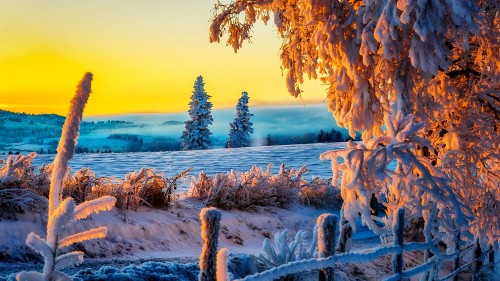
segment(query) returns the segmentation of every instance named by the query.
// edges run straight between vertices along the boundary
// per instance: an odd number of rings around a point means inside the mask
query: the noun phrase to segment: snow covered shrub
[[[259,254],[258,259],[264,264],[267,269],[269,269],[298,260],[309,259],[315,257],[317,248],[317,227],[315,227],[313,233],[312,240],[309,245],[306,245],[307,232],[300,230],[297,232],[293,241],[288,242],[288,229],[281,232],[277,232],[274,237],[274,248],[267,237],[264,241],[262,247],[263,253]],[[300,280],[301,274],[294,274],[282,279],[287,281]]]
[[[430,143],[421,137],[424,127],[424,123],[416,121],[415,116],[411,115],[405,117],[400,112],[394,119],[389,117],[387,133],[370,140],[365,145],[348,142],[347,148],[343,150],[326,152],[321,155],[321,159],[332,159],[333,182],[337,182],[341,176],[341,194],[344,201],[343,208],[343,215],[349,222],[355,222],[360,213],[363,223],[376,233],[390,233],[397,211],[401,208],[407,209],[407,218],[417,220],[421,217],[428,218],[429,214],[437,210],[440,224],[432,229],[434,237],[439,237],[444,233],[452,235],[456,228],[463,230],[464,236],[471,237],[468,228],[467,220],[462,211],[461,206],[451,188],[445,174],[431,163],[430,159],[417,154],[417,147],[431,147]],[[370,215],[370,203],[373,195],[387,208],[387,217],[381,218]],[[393,161],[397,162],[396,170],[391,170],[388,166]],[[343,163],[338,163],[338,158],[343,158]],[[356,225],[352,224],[353,230],[356,231]],[[375,222],[381,222],[381,226]]]
[[[136,172],[131,172],[126,175],[124,180],[120,182],[120,186],[116,193],[117,201],[117,207],[128,209],[137,210],[138,205],[143,204],[155,208],[161,208],[168,209],[173,201],[174,200],[173,193],[177,187],[177,182],[185,178],[190,169],[186,170],[171,178],[164,177],[163,174],[153,169],[141,168],[142,169]]]
[[[17,218],[16,214],[28,212],[42,214],[42,221],[46,220],[45,216],[43,215],[46,211],[48,206],[48,202],[46,198],[30,190],[24,189],[16,189],[13,188],[9,189],[0,189],[0,218],[5,217],[16,220]]]
[[[26,187],[26,180],[30,178],[33,174],[32,160],[36,157],[36,153],[34,152],[24,156],[22,155],[10,155],[7,159],[5,164],[0,170],[0,189],[13,188],[19,188]]]
[[[191,181],[191,187],[189,192],[191,197],[193,197],[199,199],[207,199],[209,193],[213,186],[213,180],[210,176],[206,175],[204,171],[201,171],[199,174],[198,180],[195,180]]]
[[[78,85],[76,93],[72,101],[65,121],[53,166],[49,197],[47,232],[47,237],[44,239],[32,232],[27,237],[26,244],[42,255],[45,263],[42,273],[36,272],[20,272],[17,276],[17,280],[70,280],[69,276],[58,270],[83,263],[83,252],[75,251],[60,255],[60,250],[75,243],[97,238],[106,237],[107,227],[100,227],[78,233],[63,236],[64,231],[71,232],[71,225],[80,219],[84,219],[93,213],[105,210],[110,210],[114,205],[116,198],[107,196],[94,200],[85,202],[77,206],[72,198],[66,198],[61,202],[63,180],[67,170],[69,160],[73,157],[79,132],[79,126],[84,108],[90,94],[92,74],[87,72]]]
[[[42,173],[35,175],[32,166],[32,160],[36,157],[36,153],[31,153],[27,155],[8,156],[4,166],[0,168],[0,216],[16,219],[16,213],[33,212],[41,213],[45,211],[48,205],[46,198],[43,197],[47,186],[46,175]]]
[[[112,184],[112,179],[105,177],[96,177],[95,173],[88,168],[84,167],[77,171],[76,173],[65,178],[63,192],[63,197],[72,197],[76,203],[82,203],[88,200],[94,199],[100,197],[101,195],[96,196],[95,193],[100,190],[104,187],[108,185]],[[105,194],[108,195],[113,195],[111,194]]]
[[[199,273],[199,268],[197,263],[160,262],[149,261],[144,263],[128,265],[122,268],[109,266],[103,266],[97,270],[89,268],[79,271],[72,276],[73,280],[78,281],[94,281],[98,280],[119,281],[157,280],[158,281],[188,281],[196,280]]]
[[[285,208],[297,201],[299,189],[308,183],[301,177],[307,170],[305,166],[296,171],[293,168],[287,171],[282,163],[278,174],[273,175],[270,170],[272,166],[270,164],[265,172],[261,167],[254,166],[248,171],[239,173],[232,171],[226,174],[217,174],[213,179],[201,172],[199,180],[191,182],[191,192],[192,196],[206,201],[207,206],[213,206],[222,209],[231,210],[229,209],[251,210],[258,206],[273,206]]]
[[[317,177],[300,189],[299,196],[300,202],[304,205],[308,206],[334,208],[339,209],[342,205],[342,199],[340,195],[340,190],[336,187],[331,185],[331,182],[323,180]]]

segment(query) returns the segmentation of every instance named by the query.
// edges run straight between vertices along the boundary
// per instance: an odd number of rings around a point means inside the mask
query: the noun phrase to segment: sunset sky
[[[325,97],[325,87],[318,81],[308,82],[303,88],[303,100],[291,97],[286,91],[285,80],[280,69],[279,50],[280,42],[273,27],[260,24],[255,30],[252,44],[248,44],[237,54],[223,43],[211,45],[208,40],[211,11],[215,0],[193,0],[183,1],[161,0],[53,0],[49,1],[31,0],[0,0],[0,108],[15,111],[65,114],[76,85],[86,70],[94,73],[93,92],[84,115],[102,115],[122,113],[173,112],[186,112],[195,77],[203,74],[206,84],[205,88],[211,96],[215,108],[233,107],[243,90],[249,91],[251,106],[268,105],[321,103]]]

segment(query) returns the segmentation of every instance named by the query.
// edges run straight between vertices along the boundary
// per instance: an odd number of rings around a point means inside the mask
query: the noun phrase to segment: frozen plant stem
[[[217,253],[219,230],[221,216],[221,212],[214,208],[203,208],[200,213],[201,227],[201,235],[204,241],[204,245],[203,246],[200,258],[200,268],[199,281],[216,281],[216,265]]]
[[[16,276],[16,280],[41,280],[45,281],[60,280],[70,280],[69,276],[58,270],[83,263],[83,251],[74,251],[58,256],[58,251],[77,242],[81,242],[92,239],[106,237],[107,227],[100,227],[68,235],[67,237],[62,236],[65,229],[77,220],[86,218],[92,213],[97,213],[103,210],[109,210],[114,206],[116,199],[110,196],[105,196],[95,200],[85,202],[77,206],[72,198],[67,198],[61,202],[63,180],[67,170],[69,160],[73,157],[79,133],[79,127],[82,117],[84,108],[91,91],[92,74],[87,72],[78,85],[76,93],[71,102],[63,128],[54,163],[50,186],[47,231],[47,237],[44,239],[32,232],[27,237],[26,244],[41,254],[44,258],[44,265],[43,272],[21,272]]]
[[[91,89],[91,83],[93,76],[91,73],[87,72],[82,79],[77,87],[76,93],[71,102],[69,109],[63,128],[60,140],[57,149],[57,154],[53,163],[53,172],[51,177],[51,181],[49,195],[49,207],[48,214],[49,220],[47,230],[47,236],[46,243],[51,249],[54,262],[56,257],[58,238],[59,234],[54,227],[54,213],[56,209],[60,204],[62,195],[62,183],[68,167],[68,162],[73,157],[79,134],[79,127],[82,117],[84,108],[90,95]],[[48,281],[54,270],[55,262],[46,263],[44,266],[44,279]]]

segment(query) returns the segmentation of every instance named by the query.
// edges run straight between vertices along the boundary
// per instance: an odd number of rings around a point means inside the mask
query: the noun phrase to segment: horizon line
[[[168,114],[183,113],[188,111],[127,111],[129,112],[111,113],[94,114],[88,115],[83,115],[84,118],[93,117],[120,116],[127,115],[151,115]],[[292,104],[294,103],[286,104],[278,104],[274,105],[270,104],[262,104],[254,105],[253,108],[275,108],[296,107],[319,106],[324,105],[328,105],[322,101],[317,103],[303,104]],[[37,115],[52,115],[52,114],[61,116],[65,118],[65,115],[59,114],[53,112],[37,113],[32,113],[21,111],[9,110],[9,107],[3,108],[5,107],[0,107],[0,110],[2,110],[15,113]],[[235,107],[219,107],[212,110],[219,110],[232,109]]]

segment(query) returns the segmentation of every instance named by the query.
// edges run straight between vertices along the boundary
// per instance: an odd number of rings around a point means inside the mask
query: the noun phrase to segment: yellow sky
[[[285,79],[282,75],[278,53],[280,42],[271,26],[258,25],[254,33],[253,44],[248,44],[237,54],[223,43],[210,45],[208,39],[211,11],[215,0],[52,0],[48,1],[32,0],[0,0],[0,108],[16,111],[65,114],[76,85],[86,70],[94,73],[93,92],[84,115],[94,115],[139,112],[175,112],[186,111],[195,78],[203,74],[206,83],[205,88],[211,96],[215,108],[233,107],[243,90],[249,92],[251,105],[276,104],[306,104],[322,102],[325,96],[325,87],[318,81],[307,83],[304,88],[303,101],[292,97],[286,92]]]

